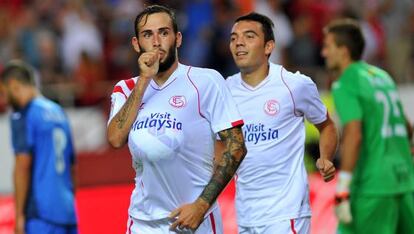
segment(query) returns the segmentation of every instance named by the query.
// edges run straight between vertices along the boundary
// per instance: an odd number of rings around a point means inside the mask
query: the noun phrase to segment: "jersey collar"
[[[254,87],[250,85],[243,81],[242,77],[241,79],[241,74],[239,73],[242,86],[243,86],[249,90],[251,91],[255,91],[259,89],[265,85],[271,80],[274,75],[275,71],[277,67],[278,66],[274,64],[269,61],[269,72],[266,78],[261,81],[258,85],[254,86]]]
[[[165,83],[160,86],[153,80],[151,80],[150,84],[153,89],[160,91],[167,87],[170,84],[177,79],[182,72],[185,71],[185,67],[183,64],[179,63],[176,69],[170,76],[166,81]]]

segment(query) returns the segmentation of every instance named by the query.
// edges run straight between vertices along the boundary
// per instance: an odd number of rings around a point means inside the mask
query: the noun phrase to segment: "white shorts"
[[[194,232],[190,230],[180,230],[171,231],[169,226],[173,223],[168,218],[157,220],[148,221],[140,220],[130,217],[129,218],[127,224],[127,229],[126,234],[175,234],[179,233],[184,234],[223,234],[223,227],[220,210],[218,206],[214,211],[209,214],[200,225],[198,229]]]
[[[283,220],[272,223],[267,225],[250,227],[238,226],[238,230],[239,234],[310,234],[310,229],[311,217],[303,217],[305,218],[300,218],[287,220]]]

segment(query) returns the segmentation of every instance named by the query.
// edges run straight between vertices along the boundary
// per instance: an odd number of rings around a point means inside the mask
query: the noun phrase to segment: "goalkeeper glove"
[[[335,198],[335,213],[338,219],[341,223],[349,224],[352,220],[352,216],[350,207],[349,194],[349,188],[352,177],[352,174],[348,172],[342,171],[340,171],[338,177],[338,181],[336,193]]]

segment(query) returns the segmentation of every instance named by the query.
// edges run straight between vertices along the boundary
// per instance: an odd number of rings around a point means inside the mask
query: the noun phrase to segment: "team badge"
[[[277,100],[272,99],[265,102],[264,109],[265,113],[271,116],[274,116],[278,114],[280,110],[280,106]]]
[[[174,107],[177,108],[182,108],[186,105],[186,101],[185,96],[177,95],[176,96],[172,96],[169,100],[169,104]]]

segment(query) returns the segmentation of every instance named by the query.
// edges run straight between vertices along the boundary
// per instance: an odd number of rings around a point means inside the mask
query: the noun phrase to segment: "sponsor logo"
[[[182,130],[182,122],[178,122],[176,118],[172,118],[170,113],[166,112],[164,113],[151,113],[149,117],[144,118],[137,121],[132,125],[132,129],[133,131],[145,128],[150,130],[150,132],[164,133],[165,129],[169,129]]]
[[[278,139],[278,129],[267,128],[266,129],[264,124],[258,123],[260,124],[250,124],[243,126],[244,131],[243,131],[246,143],[247,142],[251,142],[256,145],[259,141],[263,141],[272,140]]]
[[[169,99],[169,104],[174,107],[177,108],[183,108],[186,104],[186,100],[185,96],[177,95],[173,96]]]
[[[264,108],[265,113],[271,116],[274,116],[278,114],[280,110],[280,106],[277,100],[271,99],[273,100],[269,100],[265,103]]]

